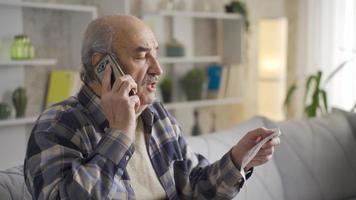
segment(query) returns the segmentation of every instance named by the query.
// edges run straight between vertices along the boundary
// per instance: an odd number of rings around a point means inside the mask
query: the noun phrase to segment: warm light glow
[[[283,64],[280,59],[264,58],[266,59],[261,60],[260,63],[261,69],[260,67],[261,76],[259,77],[262,77],[267,78],[265,77],[274,78],[279,77],[283,72]]]
[[[280,18],[276,19],[264,19],[259,22],[259,37],[258,60],[258,75],[259,79],[258,90],[258,114],[268,117],[275,120],[284,120],[283,105],[283,101],[285,96],[286,86],[286,66],[287,44],[287,22],[286,18]]]
[[[287,43],[287,22],[285,18],[280,18],[278,19],[267,19],[261,20],[260,24],[259,35],[259,78],[281,78],[285,77],[285,72]]]

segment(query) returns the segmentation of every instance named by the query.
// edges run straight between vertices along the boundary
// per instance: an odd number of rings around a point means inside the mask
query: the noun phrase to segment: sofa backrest
[[[278,123],[283,133],[281,137],[281,144],[275,153],[275,160],[280,173],[285,191],[285,199],[292,200],[341,199],[347,199],[356,198],[356,143],[354,130],[351,128],[356,124],[350,124],[350,122],[355,121],[356,114],[348,114],[337,113],[317,118],[305,120],[295,120]]]

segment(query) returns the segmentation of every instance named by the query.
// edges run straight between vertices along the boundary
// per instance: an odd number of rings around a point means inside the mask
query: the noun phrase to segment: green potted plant
[[[160,84],[161,94],[162,94],[163,102],[171,102],[172,100],[172,90],[173,82],[171,77],[167,76],[166,76],[161,80]]]
[[[12,94],[12,101],[16,111],[16,118],[24,117],[25,115],[26,108],[27,104],[27,100],[26,89],[22,87],[18,87]]]
[[[335,75],[346,66],[347,63],[352,60],[346,60],[339,65],[322,83],[322,79],[323,73],[320,71],[315,72],[317,73],[309,75],[307,78],[305,86],[304,103],[304,112],[305,116],[310,117],[314,117],[318,115],[318,111],[323,114],[328,113],[329,109],[328,104],[327,93],[324,88],[327,83],[330,82]],[[290,104],[292,97],[294,93],[298,87],[294,82],[288,89],[286,97],[284,101],[284,107],[286,111]]]
[[[248,13],[246,4],[244,2],[237,0],[233,0],[235,1],[231,1],[229,4],[225,5],[225,11],[228,13],[237,13],[241,15],[243,17],[246,30],[248,31],[249,27]]]
[[[8,103],[0,102],[0,119],[8,119],[10,117],[11,113],[11,109],[10,105],[6,104]]]
[[[183,57],[185,54],[185,52],[183,44],[178,41],[177,39],[173,38],[171,41],[166,44],[166,53],[167,57]]]
[[[203,86],[206,79],[205,71],[201,69],[197,68],[195,68],[190,71],[181,78],[180,83],[182,87],[185,92],[188,101],[189,100],[197,100],[201,99],[202,95]]]

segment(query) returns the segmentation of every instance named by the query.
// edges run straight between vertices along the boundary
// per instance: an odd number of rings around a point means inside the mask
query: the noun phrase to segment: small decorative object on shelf
[[[229,3],[230,4],[225,5],[225,11],[228,13],[237,13],[241,14],[245,21],[245,27],[247,31],[249,27],[248,14],[247,10],[246,5],[245,3],[238,0],[235,0]]]
[[[0,105],[0,117],[1,121],[3,119],[8,119],[10,117],[11,113],[11,109],[10,105],[9,105],[6,103],[1,102]]]
[[[192,135],[195,136],[200,135],[202,134],[199,122],[199,113],[197,109],[195,109],[194,112],[194,124],[192,128]]]
[[[172,98],[172,78],[168,76],[167,76],[163,78],[160,84],[161,93],[162,93],[163,102],[167,103],[170,102],[171,102]]]
[[[16,60],[22,60],[33,59],[35,53],[34,48],[28,36],[24,34],[20,34],[22,35],[17,35],[15,36],[11,46],[11,50],[10,55],[11,53],[11,59]]]
[[[167,43],[166,46],[166,53],[168,57],[183,57],[185,53],[184,50],[184,46],[180,42],[175,39],[171,40],[173,41]]]
[[[201,69],[197,68],[195,68],[188,72],[180,81],[182,87],[186,94],[187,100],[198,100],[202,98],[202,92],[204,83],[206,79],[205,71]]]
[[[16,112],[16,118],[24,117],[25,115],[26,108],[27,104],[27,99],[26,90],[24,88],[20,87],[19,87],[13,92],[12,97],[13,105],[14,105]]]
[[[217,98],[221,83],[222,72],[223,68],[221,65],[212,65],[207,68],[208,79],[208,85],[207,98],[212,99],[213,99]]]

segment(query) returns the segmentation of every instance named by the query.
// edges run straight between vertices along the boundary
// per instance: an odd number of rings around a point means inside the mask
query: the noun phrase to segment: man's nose
[[[158,76],[162,74],[163,72],[163,71],[159,63],[157,58],[155,57],[151,57],[150,64],[150,72],[156,74],[154,75],[158,75]]]

